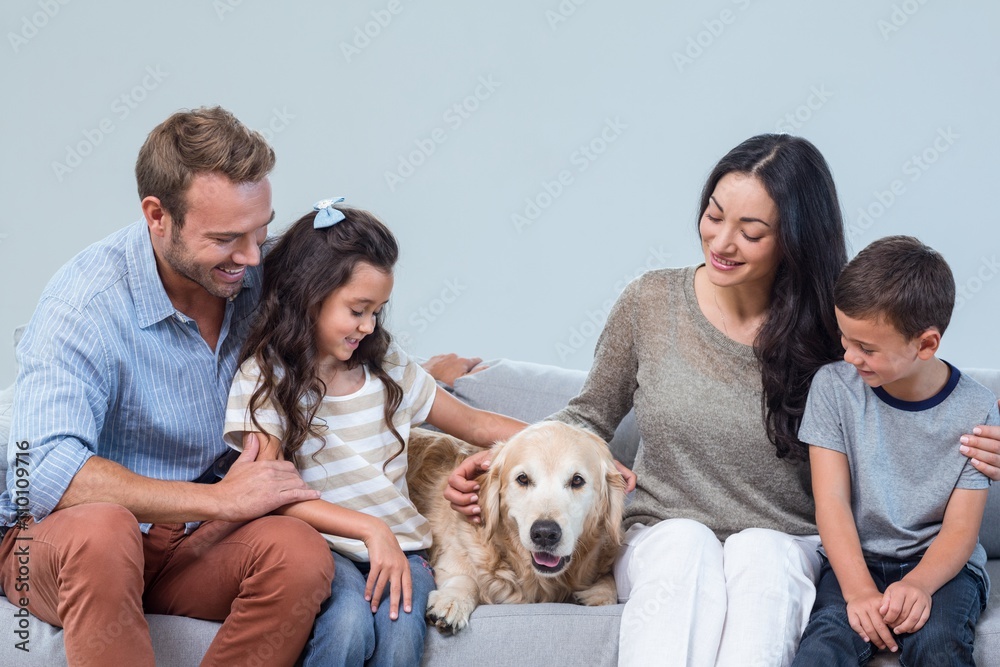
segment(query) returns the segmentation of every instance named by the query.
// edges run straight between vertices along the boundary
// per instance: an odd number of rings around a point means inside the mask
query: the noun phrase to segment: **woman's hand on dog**
[[[491,462],[490,457],[490,450],[485,450],[472,455],[465,459],[448,477],[448,486],[444,493],[445,499],[449,501],[452,509],[464,515],[467,520],[473,523],[481,523],[480,513],[481,509],[478,503],[478,497],[479,485],[474,481],[477,477],[488,469]]]
[[[377,612],[382,595],[388,584],[390,592],[390,619],[397,620],[401,596],[404,611],[410,613],[412,609],[412,584],[408,561],[391,529],[381,520],[374,518],[370,534],[363,540],[369,552],[370,567],[365,590],[365,600],[370,602],[373,613]]]
[[[616,468],[625,480],[626,486],[625,493],[627,494],[632,492],[636,486],[637,478],[634,472],[616,459],[614,461]]]

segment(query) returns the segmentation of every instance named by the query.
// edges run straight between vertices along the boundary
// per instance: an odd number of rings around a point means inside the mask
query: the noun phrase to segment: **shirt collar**
[[[930,409],[941,404],[950,396],[957,386],[962,373],[956,367],[945,361],[950,371],[949,379],[944,387],[935,395],[921,401],[906,401],[895,397],[890,394],[881,386],[871,388],[873,392],[885,403],[894,408],[910,412],[918,412]]]
[[[166,292],[157,269],[155,256],[147,225],[144,219],[139,219],[129,230],[126,246],[126,257],[130,288],[136,310],[139,327],[144,329],[176,314],[186,317],[175,308]],[[243,289],[227,303],[227,311],[234,302],[239,316],[244,316],[246,312],[252,311],[259,293],[261,281],[261,271],[259,266],[249,267],[243,281]]]
[[[146,328],[173,315],[176,311],[166,292],[156,266],[156,261],[148,228],[143,218],[132,225],[128,235],[126,250],[126,257],[129,282],[140,328]]]

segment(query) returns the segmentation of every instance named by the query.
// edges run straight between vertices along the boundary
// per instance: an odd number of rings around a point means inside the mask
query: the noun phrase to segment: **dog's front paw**
[[[426,617],[442,633],[454,634],[466,627],[472,612],[475,608],[475,600],[466,596],[461,596],[445,590],[435,590],[429,594]]]
[[[610,575],[605,575],[598,580],[592,587],[575,592],[574,597],[579,604],[590,606],[596,606],[617,604],[617,592],[613,577]]]

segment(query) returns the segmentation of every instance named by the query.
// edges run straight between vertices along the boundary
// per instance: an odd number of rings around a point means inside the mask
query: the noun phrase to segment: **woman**
[[[832,301],[833,285],[846,260],[842,218],[830,170],[816,148],[806,140],[786,135],[760,135],[738,145],[716,165],[702,191],[699,230],[705,265],[649,272],[631,283],[616,302],[598,344],[594,364],[580,395],[552,418],[588,428],[608,440],[625,414],[634,406],[643,443],[636,458],[637,490],[626,510],[626,542],[614,569],[619,596],[626,604],[621,623],[620,665],[645,664],[654,655],[659,663],[701,665],[774,665],[790,663],[813,604],[819,559],[805,448],[795,437],[814,371],[841,356]],[[448,497],[456,506],[469,503],[472,460],[453,474]]]
[[[961,438],[960,451],[971,459],[973,465],[981,472],[989,477],[994,481],[1000,481],[1000,427],[983,425],[979,425],[973,429],[973,433],[967,434]]]

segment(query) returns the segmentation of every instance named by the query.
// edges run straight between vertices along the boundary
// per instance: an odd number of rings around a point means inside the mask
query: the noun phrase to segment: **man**
[[[136,172],[144,219],[87,248],[59,271],[46,288],[17,351],[21,369],[16,382],[7,491],[0,498],[0,520],[8,528],[0,545],[0,584],[15,604],[21,597],[32,614],[63,629],[69,664],[155,665],[144,611],[224,621],[202,664],[292,664],[304,645],[321,602],[328,596],[334,567],[327,547],[317,531],[295,518],[264,515],[289,502],[316,498],[289,462],[255,461],[256,445],[250,442],[222,480],[212,484],[228,456],[221,435],[225,405],[246,329],[260,290],[260,248],[273,215],[268,177],[275,155],[264,139],[219,107],[176,113],[152,131],[139,153]]]

